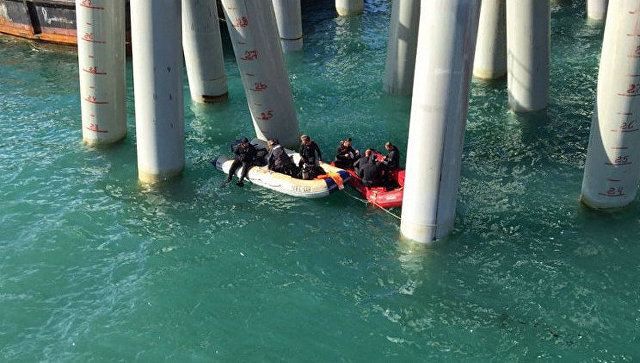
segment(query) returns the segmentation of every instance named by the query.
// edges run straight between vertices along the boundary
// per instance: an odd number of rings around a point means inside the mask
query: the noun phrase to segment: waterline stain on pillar
[[[407,157],[407,164],[401,226],[401,232],[404,237],[418,242],[427,243],[447,235],[453,228],[460,174],[463,139],[467,113],[470,85],[480,9],[480,0],[431,0],[421,4],[420,25],[413,95],[412,99]]]
[[[273,7],[271,1],[222,0],[222,2],[233,47],[243,83],[257,138],[264,140],[271,138],[278,138],[281,144],[288,146],[296,145],[299,135],[298,122],[293,103],[291,88],[286,70],[278,33]]]
[[[224,69],[223,51],[220,30],[220,26],[217,7],[215,0],[182,0],[182,43],[190,91],[192,100],[199,103],[211,103],[222,102],[227,99],[227,81]]]
[[[302,50],[303,46],[302,18],[301,13],[301,4],[300,0],[272,0],[282,47],[282,48],[285,53],[294,52]]]
[[[514,112],[528,112],[541,111],[547,107],[549,94],[549,65],[550,43],[550,5],[549,0],[507,0],[507,55],[509,104]]]
[[[85,1],[76,0],[77,36],[82,122],[82,130],[83,140],[87,145],[96,146],[110,144],[125,138],[127,131],[126,105],[125,96],[126,91],[125,68],[125,3],[120,1],[102,0]]]
[[[183,69],[181,19],[181,0],[130,0],[133,70],[135,105],[137,155],[139,180],[144,183],[153,183],[169,179],[180,174],[184,167],[184,117],[182,73]]]
[[[581,201],[586,205],[595,209],[618,208],[630,204],[636,197],[640,173],[640,27],[640,1],[617,1],[611,1],[605,30],[599,70],[596,107],[593,114],[582,188]]]
[[[506,0],[483,0],[481,7],[479,27],[475,55],[473,74],[478,79],[492,80],[501,78],[507,74],[506,13]]]
[[[387,53],[385,71],[384,88],[387,93],[395,95],[411,95],[413,87],[414,72],[420,13],[420,0],[394,0],[392,6],[391,20],[387,46]]]

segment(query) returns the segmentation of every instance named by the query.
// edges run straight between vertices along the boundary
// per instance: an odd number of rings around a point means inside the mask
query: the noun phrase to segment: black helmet
[[[244,137],[245,138],[242,138],[241,142],[244,143],[248,143],[249,142],[248,138]]]

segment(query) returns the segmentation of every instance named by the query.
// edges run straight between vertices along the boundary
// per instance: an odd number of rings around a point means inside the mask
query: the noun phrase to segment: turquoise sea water
[[[223,178],[207,161],[227,149],[228,141],[253,132],[240,80],[229,46],[225,55],[230,87],[229,103],[213,106],[192,106],[185,86],[187,164],[182,179],[158,188],[142,188],[137,182],[132,82],[129,66],[129,135],[124,143],[105,150],[89,149],[81,144],[79,95],[76,58],[73,53],[36,48],[26,43],[0,39],[0,344],[0,361],[182,360],[407,361],[430,360],[517,360],[622,361],[640,358],[640,245],[640,207],[637,203],[615,214],[586,211],[578,202],[595,89],[602,28],[585,25],[584,1],[553,6],[551,102],[546,116],[518,117],[507,110],[506,80],[489,84],[474,82],[466,135],[456,231],[448,238],[428,247],[400,241],[397,220],[340,193],[323,200],[299,200],[254,186],[217,188]],[[360,18],[336,19],[329,2],[305,1],[305,53],[287,58],[301,129],[314,136],[326,153],[331,153],[339,139],[350,134],[359,148],[394,140],[405,150],[410,100],[383,95],[381,88],[390,6],[386,0],[367,1],[366,13]]]

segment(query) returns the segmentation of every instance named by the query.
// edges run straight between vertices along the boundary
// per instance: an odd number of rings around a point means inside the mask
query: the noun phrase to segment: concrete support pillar
[[[476,46],[473,75],[477,78],[489,80],[501,78],[507,74],[506,4],[506,0],[483,0],[481,6],[480,19],[478,31],[478,37]]]
[[[278,138],[283,145],[292,146],[298,144],[298,123],[293,103],[292,94],[281,48],[272,3],[267,1],[222,0],[223,7],[230,35],[247,98],[257,137],[264,140],[274,137]]]
[[[168,179],[181,173],[184,166],[184,118],[182,73],[183,65],[182,59],[181,0],[130,0],[132,49],[135,105],[138,172],[140,182],[151,183]]]
[[[415,241],[426,243],[445,236],[451,231],[454,223],[456,200],[459,183],[464,130],[468,108],[468,101],[480,9],[481,0],[430,0],[422,3],[415,76],[411,111],[407,158],[407,164],[401,226],[402,235]]]
[[[125,96],[126,91],[125,68],[125,5],[123,1],[101,0],[94,0],[90,1],[76,0],[77,35],[82,122],[82,133],[84,142],[89,145],[101,145],[113,143],[126,137],[127,127]]]
[[[507,15],[508,79],[509,101],[511,108],[516,112],[529,112],[542,110],[546,108],[548,103],[549,77],[550,31],[550,5],[549,0],[507,0]]]
[[[227,97],[227,82],[224,70],[224,62],[217,5],[215,0],[182,0],[182,43],[192,101],[200,103],[212,103],[224,101]]]
[[[599,22],[605,21],[606,17],[608,4],[608,0],[587,0],[587,15],[588,19],[593,20]]]
[[[398,95],[412,95],[414,72],[420,13],[420,0],[394,0],[392,5],[391,22],[389,31],[385,72],[384,87],[385,91],[391,94]]]
[[[596,209],[624,207],[635,199],[640,175],[640,26],[640,0],[623,1],[615,0],[610,3],[604,36],[599,69],[596,106],[592,120],[589,143],[582,187],[581,201],[588,206]]]
[[[302,50],[303,46],[302,17],[301,16],[301,4],[300,0],[272,0],[281,41],[282,49],[286,53]]]
[[[346,16],[357,15],[363,13],[364,9],[364,0],[336,0],[335,4],[337,12],[339,16]]]

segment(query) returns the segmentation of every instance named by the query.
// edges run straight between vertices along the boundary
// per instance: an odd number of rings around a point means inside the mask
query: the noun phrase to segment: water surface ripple
[[[212,106],[192,105],[185,84],[186,148],[187,165],[182,179],[154,189],[138,186],[136,174],[135,134],[130,63],[128,93],[129,136],[115,147],[97,151],[82,145],[76,57],[73,53],[42,48],[4,38],[0,41],[0,235],[0,361],[179,360],[409,361],[428,360],[530,361],[536,358],[577,361],[624,361],[640,357],[640,288],[637,283],[639,271],[640,209],[637,203],[615,214],[590,212],[578,204],[596,82],[602,29],[585,25],[584,1],[553,6],[551,99],[547,115],[517,116],[508,111],[505,81],[473,83],[466,137],[456,228],[451,237],[429,248],[398,240],[398,224],[392,217],[341,194],[314,201],[295,199],[253,186],[217,188],[223,178],[207,161],[228,149],[228,141],[253,132],[240,79],[229,45],[225,48],[230,90],[229,103]],[[382,91],[389,4],[386,0],[367,1],[364,16],[336,20],[330,2],[305,1],[305,53],[288,57],[287,62],[302,130],[314,136],[328,155],[341,137],[351,135],[357,147],[380,146],[391,138],[405,151],[410,100],[386,96]]]

